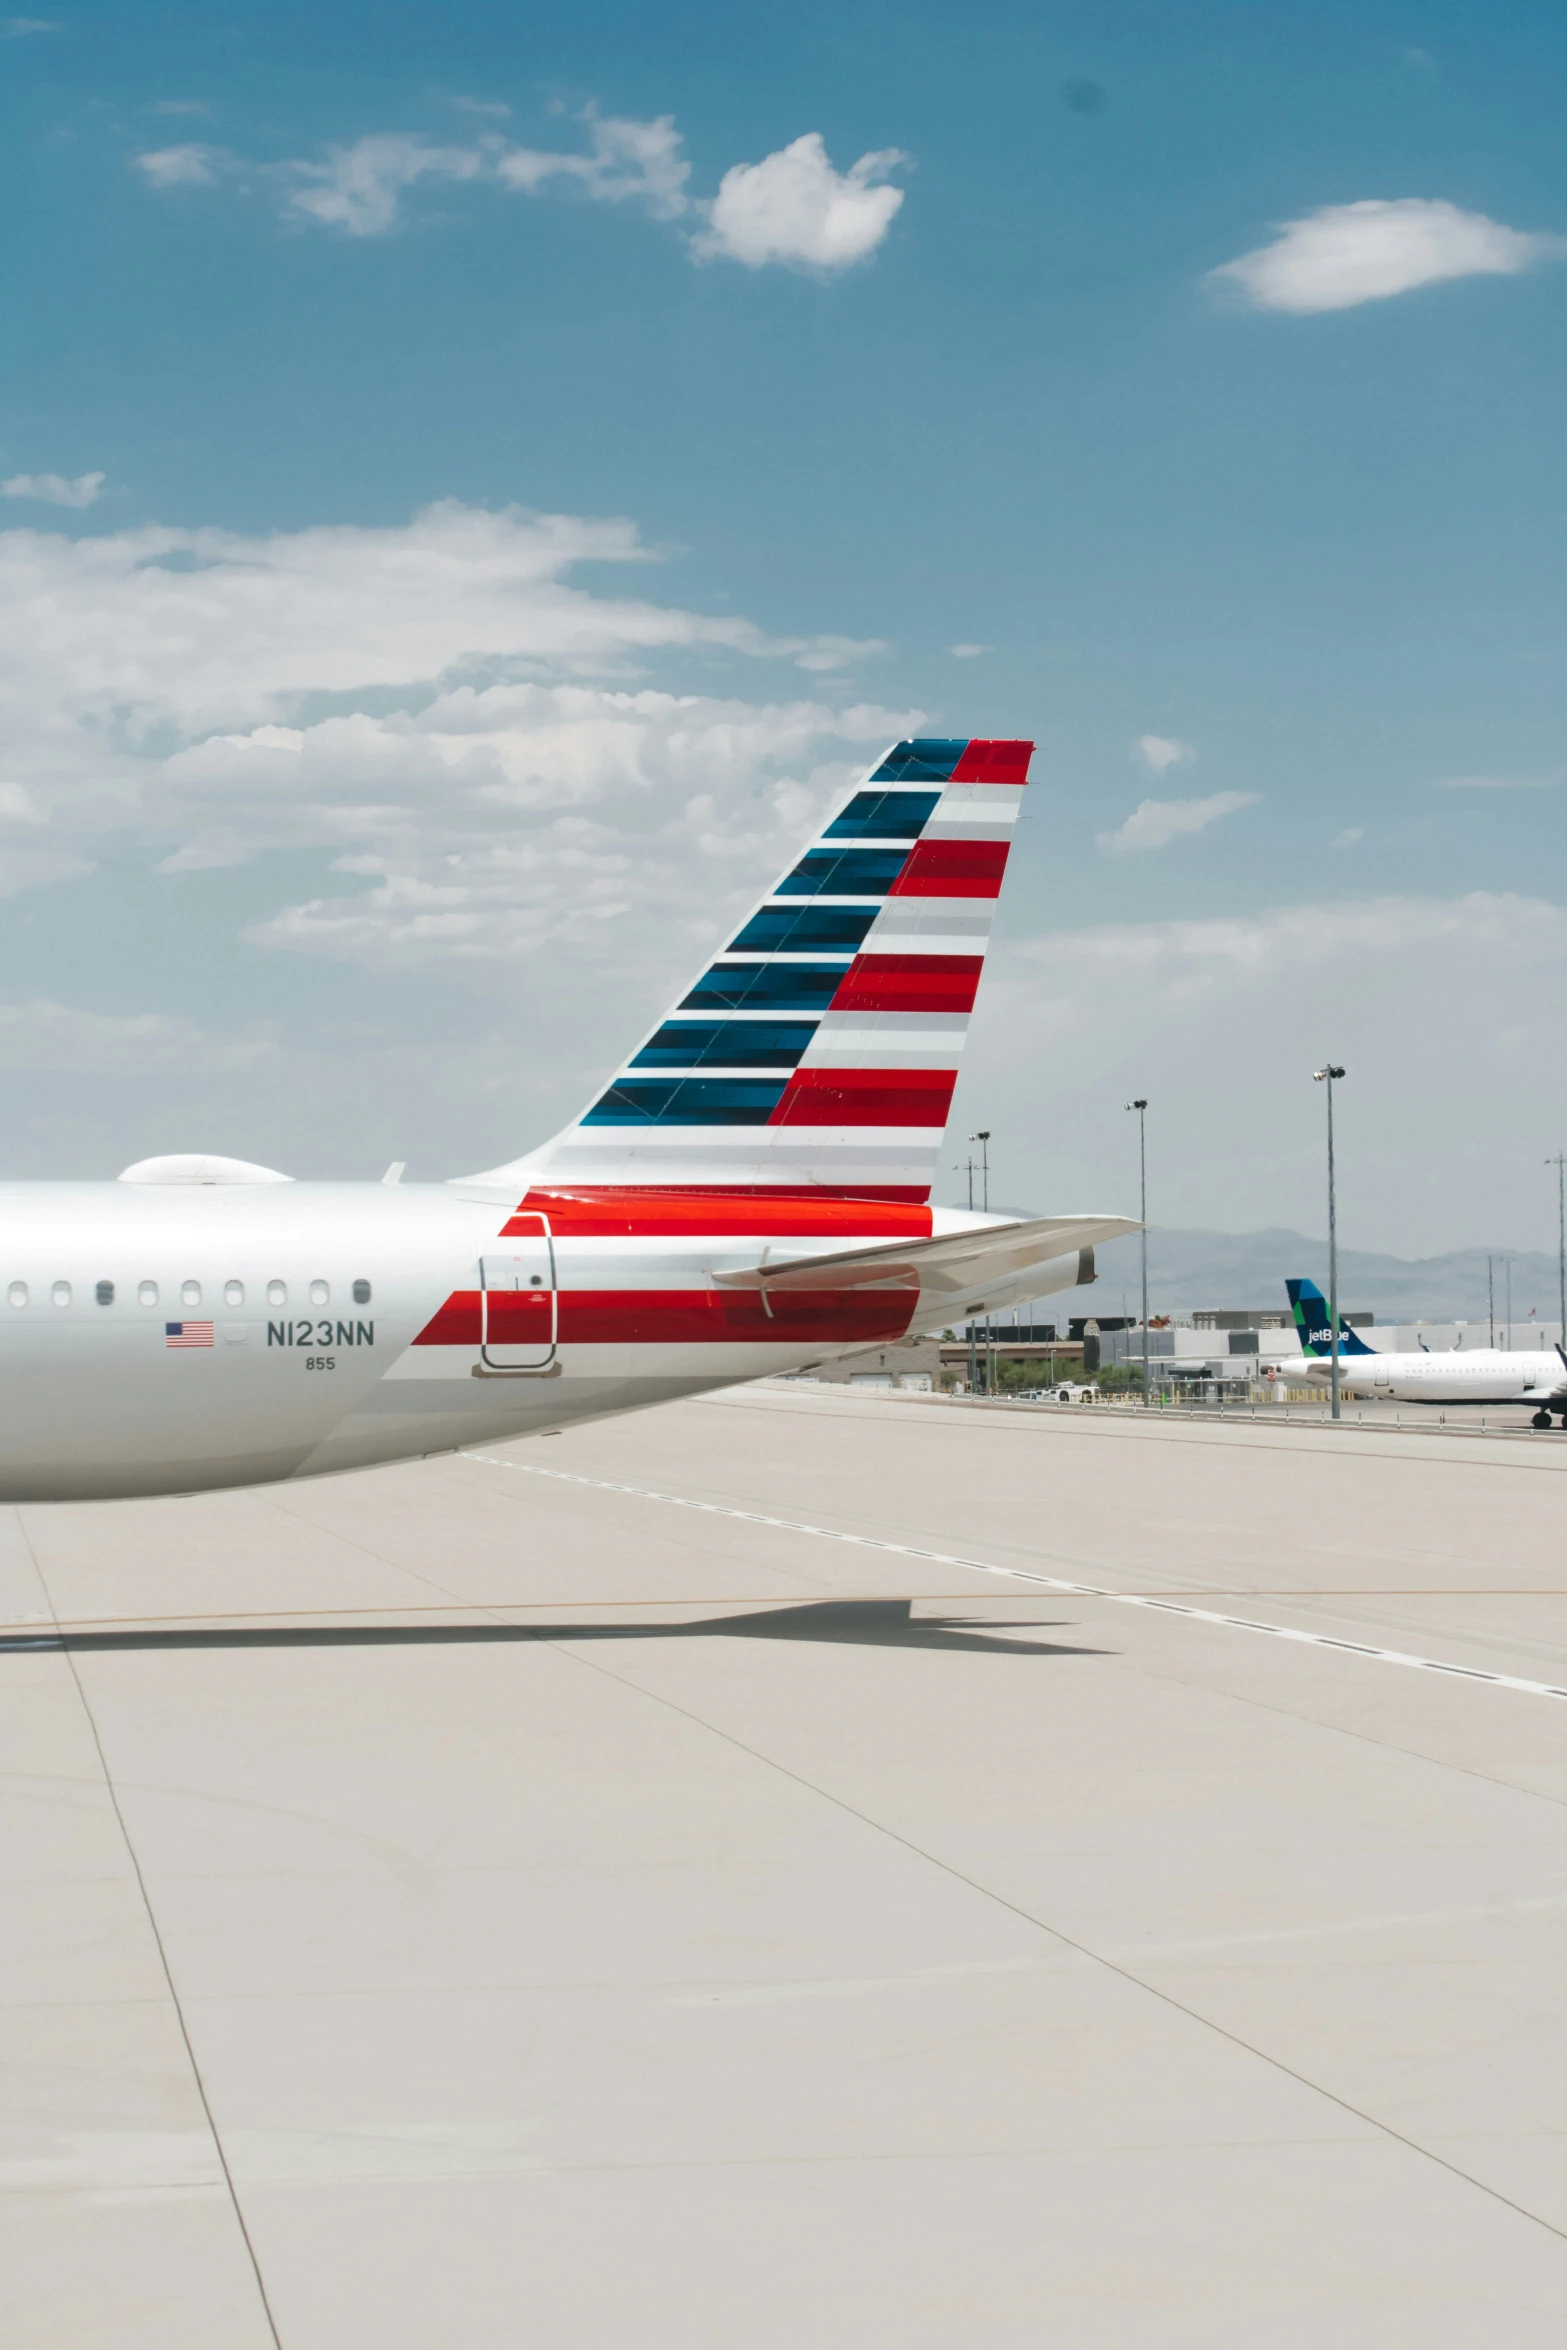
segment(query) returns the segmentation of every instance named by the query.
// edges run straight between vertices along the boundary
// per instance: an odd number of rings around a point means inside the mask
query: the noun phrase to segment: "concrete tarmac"
[[[405,1468],[234,1495],[0,1513],[0,2188],[0,2341],[10,2350],[826,2350],[899,2349],[1557,2350],[1567,2325],[1567,1442],[1016,1411],[775,1386]]]

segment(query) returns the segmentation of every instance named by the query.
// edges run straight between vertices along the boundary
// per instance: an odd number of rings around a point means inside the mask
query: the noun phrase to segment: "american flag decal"
[[[167,1322],[165,1326],[165,1348],[211,1348],[214,1343],[212,1320],[187,1321]]]

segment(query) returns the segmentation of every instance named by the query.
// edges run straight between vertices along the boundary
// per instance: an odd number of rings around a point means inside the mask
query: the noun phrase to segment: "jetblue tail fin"
[[[827,823],[577,1120],[535,1153],[473,1180],[740,1190],[777,1187],[913,1202],[928,1200],[1033,745],[1023,741],[924,739],[900,742],[834,809]]]
[[[1296,1327],[1299,1332],[1303,1354],[1310,1358],[1328,1359],[1332,1352],[1332,1328],[1328,1304],[1315,1283],[1308,1279],[1291,1278],[1286,1284]],[[1341,1361],[1358,1356],[1363,1357],[1374,1352],[1340,1313],[1339,1320],[1339,1356]]]

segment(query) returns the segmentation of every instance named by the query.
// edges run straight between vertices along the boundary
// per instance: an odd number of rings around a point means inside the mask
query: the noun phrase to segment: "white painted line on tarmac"
[[[1126,1592],[771,1515],[493,1456],[464,1452],[461,1458],[571,1485],[623,1495],[847,1545],[1036,1585],[1064,1594],[1089,1597],[1356,1656],[1387,1665],[1431,1673],[1557,1700],[1567,1700],[1567,1688],[1508,1674],[1458,1665],[1401,1651],[1248,1618],[1148,1594]],[[46,1645],[35,1640],[14,1645]]]

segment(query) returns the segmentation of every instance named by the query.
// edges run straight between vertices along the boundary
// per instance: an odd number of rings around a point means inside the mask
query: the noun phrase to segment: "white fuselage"
[[[319,1457],[323,1468],[441,1447],[442,1419],[476,1400],[475,1392],[420,1378],[394,1394],[391,1375],[460,1272],[497,1228],[496,1211],[469,1205],[436,1187],[397,1188],[380,1184],[140,1187],[113,1183],[0,1184],[0,1499],[64,1498],[201,1488],[297,1475]],[[170,1323],[212,1324],[210,1345],[169,1344]],[[99,1304],[100,1283],[112,1284],[112,1301]]]
[[[1341,1384],[1368,1395],[1421,1403],[1543,1402],[1562,1391],[1567,1373],[1554,1349],[1524,1353],[1487,1348],[1340,1355]],[[1316,1383],[1330,1383],[1332,1367],[1327,1359],[1314,1359],[1306,1364],[1307,1375]]]
[[[759,1201],[752,1229],[683,1229],[624,1205],[597,1220],[574,1199],[578,1228],[458,1185],[218,1184],[0,1183],[0,1501],[87,1499],[198,1490],[329,1473],[562,1426],[776,1372],[906,1334],[918,1313],[919,1287],[804,1298],[728,1293],[713,1274],[854,1245],[852,1233],[780,1237]],[[927,1237],[1008,1220],[912,1209]],[[1076,1253],[1036,1272],[1041,1290],[1076,1282]],[[1036,1294],[1033,1270],[1011,1292]]]

